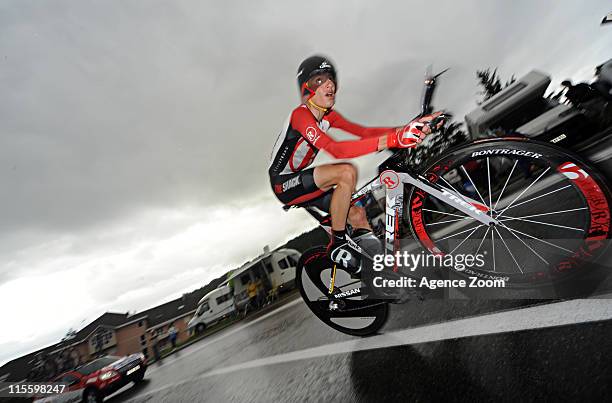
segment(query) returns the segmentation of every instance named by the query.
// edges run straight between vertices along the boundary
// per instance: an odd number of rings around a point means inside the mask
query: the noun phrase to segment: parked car
[[[218,288],[208,293],[199,301],[197,310],[194,316],[188,323],[188,329],[193,330],[197,333],[201,333],[209,326],[228,316],[232,315],[236,312],[235,308],[233,295],[230,287],[226,285]]]
[[[35,401],[39,403],[62,402],[80,402],[95,403],[102,402],[104,398],[131,382],[138,383],[142,381],[147,367],[144,354],[133,354],[125,357],[110,356],[102,357],[58,376],[51,382],[60,382],[67,385],[67,391],[61,394],[47,397]]]

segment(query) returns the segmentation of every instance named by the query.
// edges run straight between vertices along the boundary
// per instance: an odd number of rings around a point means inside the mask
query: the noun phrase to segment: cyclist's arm
[[[334,110],[332,110],[326,117],[329,122],[331,127],[334,127],[363,138],[368,138],[384,136],[388,135],[390,133],[394,133],[396,129],[395,127],[366,127],[350,121],[346,119],[339,113]]]
[[[354,141],[337,141],[329,136],[319,128],[315,119],[311,112],[306,108],[299,107],[295,110],[292,116],[292,126],[314,147],[320,150],[325,150],[335,158],[353,158],[375,152],[386,148],[386,137],[376,137],[366,138]]]

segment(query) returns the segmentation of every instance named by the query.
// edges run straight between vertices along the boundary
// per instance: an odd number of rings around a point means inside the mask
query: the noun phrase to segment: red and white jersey
[[[377,151],[380,136],[395,132],[395,128],[368,128],[348,121],[337,112],[333,110],[325,114],[322,120],[318,122],[306,105],[302,104],[292,111],[285,124],[274,146],[271,157],[269,169],[270,176],[283,175],[298,172],[310,166],[319,150],[325,150],[336,158],[351,158],[371,153]],[[360,137],[361,139],[353,141],[337,141],[325,134],[331,127],[340,129]]]

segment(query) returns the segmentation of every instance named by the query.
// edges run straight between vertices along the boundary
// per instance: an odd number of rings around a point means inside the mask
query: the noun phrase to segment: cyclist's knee
[[[353,186],[355,185],[357,178],[357,170],[353,165],[349,164],[341,164],[337,167],[339,167],[338,177],[339,181],[346,185]]]

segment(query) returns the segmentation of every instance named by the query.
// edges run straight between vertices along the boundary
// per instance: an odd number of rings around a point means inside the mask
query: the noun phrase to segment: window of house
[[[143,323],[144,322],[140,321],[138,323],[138,327],[142,327]]]
[[[144,334],[140,336],[140,340],[143,341],[147,340],[145,339],[145,335]]]
[[[284,270],[288,268],[289,265],[286,259],[287,258],[284,258],[278,262],[280,267],[280,268]]]
[[[270,261],[266,261],[264,265],[268,273],[273,273],[274,269]]]

